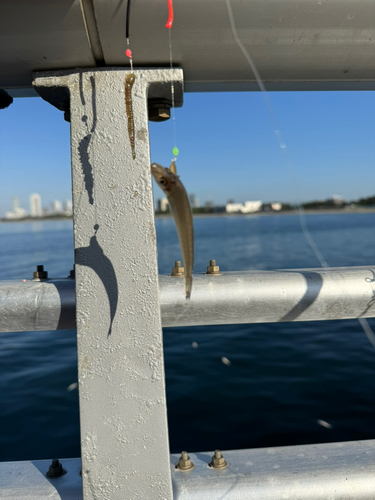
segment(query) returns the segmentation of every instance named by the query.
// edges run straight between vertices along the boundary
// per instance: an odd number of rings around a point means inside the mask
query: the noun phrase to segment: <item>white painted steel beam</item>
[[[135,83],[131,91],[134,120],[135,160],[132,153],[125,102],[125,81],[130,72],[119,68],[108,70],[77,70],[35,75],[34,86],[41,96],[53,104],[70,110],[76,289],[76,304],[83,491],[85,500],[120,500],[133,498],[171,500],[172,494],[169,460],[162,333],[160,312],[156,240],[150,164],[147,99],[150,94],[156,97],[170,97],[171,81],[175,81],[176,103],[182,103],[182,70],[135,70]],[[70,95],[70,106],[65,105]]]
[[[230,0],[239,37],[253,59],[268,90],[367,90],[375,88],[375,17],[373,0]],[[129,62],[125,54],[125,26],[127,2],[122,0],[31,0],[2,0],[0,23],[0,88],[10,88],[13,95],[29,95],[32,81],[31,72],[35,71],[82,67],[91,67],[97,64],[127,66]],[[174,6],[174,24],[172,30],[173,64],[184,69],[186,92],[258,90],[254,77],[240,49],[236,44],[230,25],[226,0],[178,0]],[[135,66],[140,67],[170,67],[168,31],[165,27],[168,16],[167,3],[163,1],[145,0],[131,3],[130,36]]]
[[[375,266],[362,267],[319,269],[285,270],[224,273],[220,276],[212,276],[201,274],[194,274],[193,291],[190,302],[185,301],[183,289],[183,278],[161,275],[159,281],[162,326],[184,326],[247,323],[263,323],[289,321],[308,321],[361,318],[370,318],[375,316]],[[58,280],[17,282],[13,281],[0,281],[0,332],[57,330],[75,328],[75,281],[69,278]]]
[[[330,499],[341,500],[373,500],[375,488],[374,461],[375,457],[375,440],[256,449],[248,449],[222,452],[229,466],[223,470],[216,470],[209,467],[213,451],[188,453],[195,466],[190,472],[183,472],[174,468],[180,456],[176,454],[170,456],[170,466],[172,479],[174,500],[214,500],[218,499],[235,500],[273,500],[277,499],[324,500]],[[59,478],[49,479],[45,475],[51,462],[47,460],[20,462],[0,462],[0,496],[2,500],[26,499],[31,500],[83,500],[80,471],[81,467],[81,459],[62,459],[61,462],[67,473]],[[96,498],[106,498],[98,494]],[[112,479],[116,483],[117,477]]]

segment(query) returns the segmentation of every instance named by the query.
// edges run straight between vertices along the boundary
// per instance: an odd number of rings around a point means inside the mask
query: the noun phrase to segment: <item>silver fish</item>
[[[193,222],[192,213],[187,193],[177,174],[174,161],[172,161],[170,168],[165,168],[155,162],[151,166],[151,172],[155,180],[166,196],[168,200],[173,218],[175,222],[179,239],[183,259],[185,282],[185,291],[186,299],[190,299],[192,284],[192,279],[194,256],[194,243]]]

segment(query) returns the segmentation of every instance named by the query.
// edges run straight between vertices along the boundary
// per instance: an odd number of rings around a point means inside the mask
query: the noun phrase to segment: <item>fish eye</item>
[[[161,177],[159,181],[160,184],[164,186],[167,184],[167,180],[163,177]]]

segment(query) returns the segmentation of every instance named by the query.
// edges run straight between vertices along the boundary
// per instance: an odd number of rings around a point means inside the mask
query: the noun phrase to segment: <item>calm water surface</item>
[[[356,320],[343,321],[219,326],[164,329],[164,342],[169,426],[171,451],[228,449],[375,438],[375,352]],[[57,457],[76,457],[80,455],[79,432],[78,390],[67,388],[77,380],[76,331],[0,333],[0,388],[1,394],[0,431],[0,460],[19,460]],[[210,259],[215,258],[223,271],[260,269],[320,267],[302,234],[298,216],[199,218],[195,220],[196,248],[196,272],[204,271]],[[30,278],[36,265],[44,264],[51,277],[67,276],[73,264],[73,236],[71,221],[0,224],[0,280]],[[330,266],[374,265],[375,214],[308,215],[307,220],[310,231]],[[158,219],[156,223],[158,240],[160,273],[169,273],[175,260],[182,258],[172,219]],[[333,428],[328,429],[318,424],[319,419],[327,421]],[[229,367],[221,362],[223,355],[231,361]],[[370,319],[370,324],[375,331],[375,321]]]

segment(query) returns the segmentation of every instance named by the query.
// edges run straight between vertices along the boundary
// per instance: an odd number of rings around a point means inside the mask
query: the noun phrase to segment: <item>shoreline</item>
[[[299,215],[299,211],[292,210],[291,211],[271,212],[258,212],[246,214],[238,213],[233,213],[231,214],[223,212],[224,213],[193,213],[193,218],[220,217],[225,217],[229,218],[234,217],[251,217],[268,216]],[[321,210],[305,210],[302,212],[306,215],[320,215],[343,214],[368,213],[375,213],[375,207],[373,208],[354,209],[346,210],[337,210],[333,209],[331,210],[327,209]],[[171,212],[166,214],[156,214],[155,219],[172,218]]]
[[[286,211],[276,212],[272,211],[268,212],[258,212],[246,214],[238,213],[228,213],[224,212],[214,213],[193,213],[193,218],[201,218],[224,217],[228,218],[235,217],[251,217],[268,216],[299,215],[299,211],[292,210],[290,211]],[[360,208],[345,210],[326,209],[320,210],[305,210],[302,212],[306,215],[321,215],[344,214],[369,213],[375,213],[375,207],[373,208]],[[73,217],[64,217],[57,217],[13,219],[10,220],[6,219],[0,219],[0,223],[16,223],[29,222],[68,221],[73,220]],[[155,219],[167,219],[172,218],[171,212],[164,214],[155,214]]]

